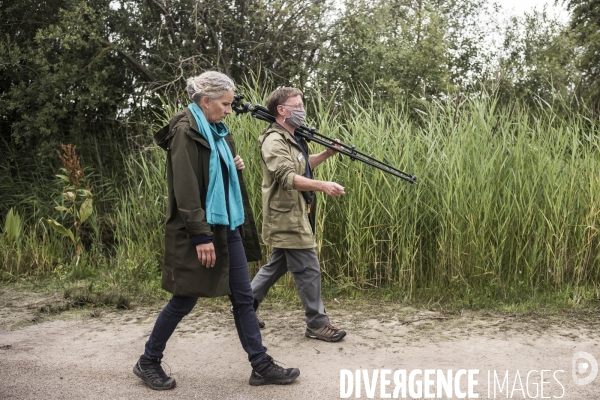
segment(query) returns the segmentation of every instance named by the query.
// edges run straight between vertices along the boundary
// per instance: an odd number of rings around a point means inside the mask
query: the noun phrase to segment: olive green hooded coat
[[[162,272],[162,288],[175,295],[194,297],[216,297],[230,294],[229,281],[229,260],[227,244],[227,226],[216,225],[211,227],[205,219],[205,208],[209,179],[209,168],[210,148],[208,143],[198,131],[198,127],[188,108],[174,116],[170,123],[153,136],[158,145],[167,151],[167,173],[168,201],[166,213],[165,248]],[[242,171],[237,171],[244,203],[245,222],[240,229],[248,262],[262,260],[257,231],[242,176]],[[195,246],[188,237],[200,234],[212,236],[216,255],[216,265],[212,268],[206,268],[198,260]],[[232,135],[228,134],[225,139],[230,148],[232,155],[237,155]]]

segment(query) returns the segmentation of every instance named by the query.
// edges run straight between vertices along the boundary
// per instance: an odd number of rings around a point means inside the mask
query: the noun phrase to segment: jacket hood
[[[271,133],[276,132],[280,134],[281,136],[294,145],[299,147],[296,141],[290,133],[283,127],[277,123],[273,122],[268,125],[262,132],[259,136],[258,140],[260,144],[264,141],[266,137],[270,135]]]
[[[180,122],[187,122],[188,118],[185,111],[181,111],[173,116],[168,125],[166,125],[154,134],[154,142],[160,147],[165,150],[168,150],[168,143],[169,139],[174,133],[174,129],[176,125]]]
[[[183,118],[187,118],[185,111],[182,110],[173,116],[169,123],[169,130],[173,130],[173,129]]]

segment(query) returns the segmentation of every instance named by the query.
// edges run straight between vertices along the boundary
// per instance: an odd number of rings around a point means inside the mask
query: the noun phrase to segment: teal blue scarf
[[[198,126],[200,132],[208,142],[211,149],[209,164],[209,183],[206,204],[206,210],[207,222],[211,225],[228,225],[231,231],[244,223],[244,212],[241,191],[234,159],[224,137],[228,134],[228,130],[224,123],[212,124],[208,123],[201,108],[194,103],[188,106]],[[225,191],[219,153],[228,169],[228,204],[226,204]]]

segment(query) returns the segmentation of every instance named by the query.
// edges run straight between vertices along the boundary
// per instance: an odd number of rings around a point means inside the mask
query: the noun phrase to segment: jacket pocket
[[[271,201],[269,205],[269,209],[272,232],[283,232],[290,231],[297,232],[300,226],[299,214],[296,209],[296,203],[291,200],[287,200],[283,201]]]

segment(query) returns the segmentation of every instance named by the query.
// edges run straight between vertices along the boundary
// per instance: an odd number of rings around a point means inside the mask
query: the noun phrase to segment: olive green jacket
[[[188,108],[174,116],[169,125],[160,130],[155,136],[155,141],[168,152],[167,161],[167,175],[168,201],[166,213],[165,248],[162,272],[162,288],[175,295],[195,297],[215,297],[230,294],[229,281],[229,260],[227,244],[227,226],[217,225],[213,227],[206,222],[205,208],[209,179],[209,168],[210,148],[208,143],[198,131],[198,127]],[[248,261],[260,261],[262,257],[257,233],[241,171],[237,171],[244,204],[245,222],[240,228]],[[200,234],[212,236],[216,255],[216,265],[212,268],[206,268],[198,260],[195,246],[188,237]],[[225,138],[233,155],[237,154],[232,135],[228,134]]]
[[[293,177],[297,174],[304,176],[307,160],[298,144],[288,131],[276,123],[271,123],[263,132],[259,138],[263,163],[262,167],[263,171],[262,190],[263,212],[262,239],[265,244],[274,247],[296,249],[314,248],[316,244],[308,216],[306,202],[300,191],[296,190]]]

